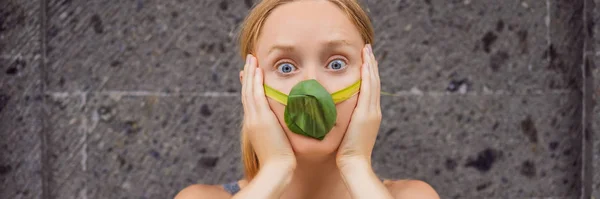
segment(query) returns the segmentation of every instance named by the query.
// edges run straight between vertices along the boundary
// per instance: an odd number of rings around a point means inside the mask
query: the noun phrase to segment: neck
[[[296,157],[297,161],[297,165],[293,175],[292,180],[286,189],[286,191],[283,198],[344,198],[344,196],[348,195],[347,189],[344,183],[335,161],[335,153],[326,157],[318,158],[312,157],[308,158],[304,157]]]

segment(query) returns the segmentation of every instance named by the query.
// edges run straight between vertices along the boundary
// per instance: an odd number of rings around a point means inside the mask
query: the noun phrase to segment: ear
[[[243,77],[244,71],[243,70],[239,72],[239,75],[240,83],[243,84]]]

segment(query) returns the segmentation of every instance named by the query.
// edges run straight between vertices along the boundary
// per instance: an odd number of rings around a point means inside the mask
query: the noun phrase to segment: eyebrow
[[[287,45],[277,44],[279,45],[275,45],[271,47],[268,53],[269,54],[270,54],[274,51],[280,51],[289,52],[293,52],[295,48],[293,45]]]
[[[329,40],[323,43],[327,45],[325,46],[333,46],[337,47],[340,46],[349,45],[350,47],[351,43],[347,40],[343,39],[336,39],[332,40]]]
[[[343,46],[351,46],[351,44],[349,41],[342,39],[335,39],[331,40],[328,40],[322,43],[326,46],[327,49]],[[273,53],[272,52],[277,50],[287,52],[292,52],[295,50],[295,46],[294,45],[282,44],[276,44],[271,47],[268,53],[269,54]]]

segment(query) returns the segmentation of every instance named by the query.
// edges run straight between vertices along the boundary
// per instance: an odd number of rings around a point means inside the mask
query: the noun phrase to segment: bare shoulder
[[[221,186],[215,185],[211,185],[195,184],[197,185],[192,185],[185,188],[178,193],[175,197],[175,199],[230,199],[232,196],[224,190]]]
[[[438,199],[440,198],[436,191],[434,190],[432,186],[425,182],[418,180],[387,180],[383,182],[395,199],[410,199],[414,198],[425,199]]]

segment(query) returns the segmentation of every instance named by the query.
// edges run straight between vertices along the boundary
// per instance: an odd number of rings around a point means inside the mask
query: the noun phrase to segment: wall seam
[[[40,144],[40,154],[42,182],[42,199],[51,199],[50,189],[51,175],[52,170],[50,165],[49,154],[49,147],[47,129],[48,131],[48,117],[46,106],[47,102],[47,98],[45,95],[48,77],[47,72],[47,37],[46,33],[47,25],[47,0],[40,0],[40,45],[41,49],[40,70],[40,92],[38,95],[41,99],[39,106],[40,112],[38,116],[41,123],[41,127],[39,132]]]

